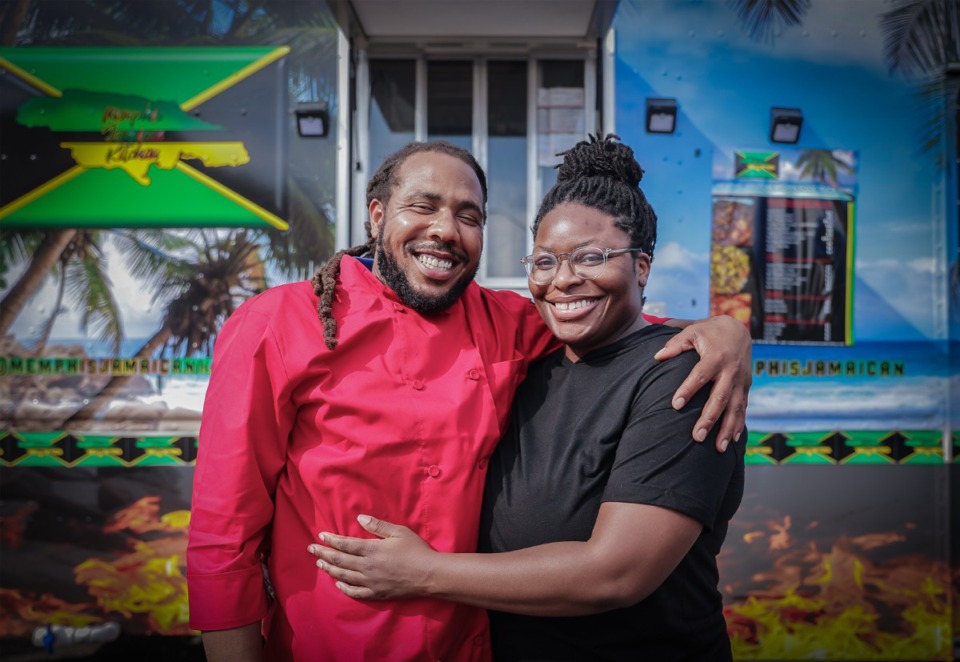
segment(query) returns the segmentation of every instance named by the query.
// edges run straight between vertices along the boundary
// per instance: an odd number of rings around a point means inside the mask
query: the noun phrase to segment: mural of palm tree
[[[732,3],[737,12],[738,18],[749,36],[760,41],[771,41],[785,28],[799,25],[810,6],[812,0],[734,0]]]
[[[177,244],[175,239],[158,230],[72,230],[41,232],[9,232],[0,237],[0,243],[10,262],[30,261],[27,269],[0,303],[2,309],[0,331],[6,331],[30,298],[51,275],[57,279],[57,292],[51,313],[44,323],[33,352],[40,355],[47,341],[66,297],[82,311],[80,323],[81,332],[93,327],[97,334],[97,339],[109,343],[114,353],[119,353],[124,336],[121,310],[114,296],[102,247],[105,241],[111,241],[129,264],[149,263],[149,269],[140,273],[163,273],[162,264],[158,264],[164,248]],[[64,247],[59,247],[60,241],[68,241]]]
[[[832,150],[816,149],[815,150],[803,150],[797,160],[797,165],[801,167],[801,175],[811,179],[838,188],[838,172],[850,173],[854,172],[853,166],[837,156]]]
[[[119,353],[124,334],[121,314],[106,272],[106,264],[100,244],[107,232],[83,230],[76,232],[73,239],[59,256],[58,265],[54,270],[58,281],[57,295],[51,313],[43,327],[40,338],[34,347],[34,354],[40,355],[49,338],[63,302],[64,296],[69,293],[70,299],[81,303],[82,315],[79,328],[85,332],[89,326],[100,329],[99,339],[110,342],[114,353]]]
[[[920,95],[929,111],[922,139],[924,149],[932,149],[941,144],[944,136],[949,135],[947,124],[952,111],[958,123],[955,154],[960,154],[960,4],[955,0],[897,0],[895,7],[882,16],[881,24],[886,36],[886,55],[892,71],[900,70],[920,77]],[[960,301],[960,257],[955,256],[950,275],[950,291],[955,300]],[[958,173],[957,187],[960,188],[960,173]]]
[[[885,51],[891,72],[899,71],[918,78],[920,95],[929,111],[922,139],[924,149],[932,149],[940,145],[946,133],[950,104],[955,102],[960,84],[960,27],[960,5],[954,0],[896,0],[892,9],[882,15],[880,23],[885,36]]]
[[[55,269],[62,255],[78,232],[76,229],[65,229],[46,233],[42,232],[29,232],[25,233],[7,232],[0,233],[0,249],[4,256],[4,265],[16,264],[29,260],[29,264],[21,276],[0,302],[0,335],[6,334],[16,319],[46,280],[51,270]]]
[[[171,7],[167,0],[142,0],[137,3],[117,3],[111,0],[76,0],[70,3],[28,2],[5,5],[0,15],[0,34],[4,35],[4,45],[13,45],[11,35],[18,36],[19,45],[131,45],[131,41],[159,46],[194,45],[284,44],[291,46],[290,69],[314,74],[296,77],[296,81],[317,80],[316,72],[336,65],[336,33],[324,8],[312,3],[288,3],[269,0],[200,0]],[[335,251],[330,207],[335,163],[316,158],[316,145],[292,145],[289,154],[287,189],[289,209],[286,219],[291,227],[286,233],[271,229],[246,232],[245,241],[257,236],[274,273],[286,278],[305,278],[312,274],[317,264]],[[13,233],[0,233],[0,269],[29,260],[23,275],[0,302],[0,335],[6,333],[51,272],[58,276],[61,291],[80,293],[85,285],[93,285],[94,271],[77,269],[61,270],[62,265],[77,263],[69,257],[78,229],[31,233],[37,250],[17,251]],[[94,306],[84,312],[84,319],[115,335],[108,340],[117,348],[122,340],[122,325],[104,315],[116,308],[106,304],[112,297],[89,298],[85,295],[75,300]],[[103,288],[91,288],[86,294],[109,294],[109,280],[98,279]],[[60,307],[61,294],[42,335],[48,335]],[[291,79],[290,96],[301,101],[304,93]],[[331,87],[319,91],[328,97],[336,91]]]
[[[233,233],[189,231],[185,236],[167,235],[171,246],[177,254],[141,258],[131,263],[131,272],[140,276],[153,288],[154,298],[168,300],[160,326],[133,356],[149,358],[168,351],[176,356],[210,355],[219,327],[241,301],[267,288],[266,271],[253,234],[245,230]],[[99,412],[119,395],[133,376],[114,376],[89,402],[65,421],[62,428],[95,418]]]

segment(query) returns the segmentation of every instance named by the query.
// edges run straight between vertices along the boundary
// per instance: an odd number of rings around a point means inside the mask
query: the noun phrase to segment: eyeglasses
[[[575,275],[586,280],[595,279],[601,276],[605,268],[608,257],[633,252],[643,252],[642,248],[626,248],[618,249],[591,247],[580,247],[572,252],[556,254],[546,251],[527,256],[521,259],[529,277],[533,282],[542,284],[549,283],[555,278],[562,260],[567,259],[569,265]]]

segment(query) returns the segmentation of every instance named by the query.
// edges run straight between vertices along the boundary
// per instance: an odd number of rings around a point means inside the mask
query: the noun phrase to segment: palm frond
[[[909,74],[928,74],[942,70],[951,57],[957,61],[957,23],[959,11],[956,6],[956,0],[896,0],[896,6],[880,16],[880,25],[885,35],[885,52],[891,71],[902,70]],[[952,24],[954,31],[951,35],[947,28]]]
[[[335,223],[293,177],[288,177],[287,186],[290,201],[288,219],[290,228],[284,232],[273,229],[263,231],[267,240],[263,249],[267,258],[271,260],[273,268],[287,278],[302,279],[312,276],[318,264],[329,258],[335,251]]]
[[[738,18],[747,33],[750,37],[759,41],[772,42],[775,36],[785,28],[799,25],[810,6],[810,0],[729,0],[730,4],[736,9]]]
[[[29,261],[36,252],[45,236],[43,231],[18,231],[0,230],[0,289],[7,289],[6,275],[11,267]]]
[[[180,292],[167,303],[163,324],[171,333],[168,345],[175,354],[191,354],[211,351],[220,326],[242,300],[264,289],[266,285],[264,265],[259,255],[260,247],[246,230],[226,235],[206,234],[201,253],[193,264],[191,273],[181,273],[172,285]]]
[[[960,93],[960,80],[933,75],[928,76],[919,84],[917,98],[921,120],[918,131],[922,150],[934,152],[937,156],[937,165],[942,168],[946,166],[944,151],[938,149],[948,135],[947,123],[949,116],[945,109],[951,104],[956,104]]]
[[[808,177],[813,180],[836,187],[839,186],[838,177],[839,172],[853,173],[854,169],[853,165],[840,158],[833,150],[821,149],[810,149],[801,151],[796,163],[800,168],[801,175]]]
[[[142,282],[149,292],[155,292],[162,287],[162,283],[184,268],[184,261],[193,245],[186,236],[181,236],[165,230],[118,230],[110,233],[114,244],[122,253],[124,261],[132,276]]]
[[[36,251],[45,236],[44,231],[22,231],[0,230],[0,256],[11,264],[16,264],[28,260]]]
[[[99,250],[90,250],[82,259],[71,261],[67,268],[67,290],[69,298],[82,306],[80,326],[85,333],[89,328],[98,339],[110,343],[115,353],[119,354],[124,335],[121,312],[113,293],[112,285],[105,271],[105,263]]]

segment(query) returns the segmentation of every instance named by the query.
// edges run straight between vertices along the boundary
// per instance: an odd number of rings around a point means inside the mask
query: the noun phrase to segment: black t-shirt
[[[640,503],[674,509],[703,523],[704,531],[678,567],[651,596],[631,607],[583,617],[536,617],[490,612],[494,652],[496,660],[730,660],[731,656],[718,585],[716,558],[743,492],[743,443],[734,444],[722,455],[715,450],[715,430],[703,444],[692,441],[692,431],[710,390],[702,389],[679,413],[670,406],[673,394],[699,358],[693,351],[660,363],[651,357],[676,330],[653,324],[571,363],[560,350],[533,365],[515,397],[510,428],[490,460],[482,510],[479,549],[484,552],[510,551],[550,542],[589,539],[602,501]]]

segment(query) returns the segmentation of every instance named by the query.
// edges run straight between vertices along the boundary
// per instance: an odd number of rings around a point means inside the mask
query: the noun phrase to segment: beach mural
[[[250,15],[226,8],[211,22],[199,7],[152,17],[124,15],[122,5],[92,2],[75,12],[52,3],[33,2],[23,31],[42,45],[0,48],[0,495],[0,638],[29,638],[37,628],[119,622],[124,635],[189,635],[184,559],[197,436],[215,340],[221,324],[242,301],[272,285],[311,276],[319,263],[335,251],[336,139],[300,139],[293,110],[301,105],[336,107],[337,33],[326,6],[269,5]],[[129,34],[96,33],[82,47],[70,42],[70,29],[86,33],[84,23],[121,25]],[[156,47],[128,47],[135,41],[156,43]]]
[[[646,297],[670,316],[696,318],[723,312],[740,320],[753,335],[753,384],[748,411],[747,490],[721,557],[721,585],[736,659],[951,660],[959,638],[960,556],[957,552],[956,486],[960,420],[958,364],[958,242],[955,156],[955,96],[920,94],[926,79],[894,68],[883,44],[892,29],[883,17],[915,2],[797,2],[794,17],[772,11],[766,22],[749,13],[747,3],[638,1],[621,2],[616,17],[616,125],[623,140],[634,147],[646,171],[642,185],[659,217],[659,236]],[[674,134],[651,134],[643,129],[646,98],[674,98],[679,108]],[[774,107],[798,110],[803,120],[796,145],[772,142],[771,117]],[[937,118],[943,131],[934,141],[920,130]]]
[[[275,283],[308,276],[333,249],[334,168],[332,147],[298,140],[292,107],[301,99],[318,95],[318,80],[305,75],[306,59],[286,46],[181,48],[0,48],[0,179],[0,228],[2,239],[0,338],[0,401],[6,430],[25,451],[34,447],[21,433],[67,432],[196,434],[217,329],[239,302]],[[328,29],[321,57],[329,74],[336,33]]]
[[[183,564],[196,436],[217,328],[241,300],[267,287],[271,237],[289,230],[284,174],[286,101],[283,62],[289,47],[220,49],[6,49],[1,52],[3,184],[0,203],[5,262],[0,363],[3,564],[0,581],[3,603],[0,637],[29,637],[36,626],[57,625],[81,627],[119,619],[126,634],[189,634]]]
[[[3,149],[0,223],[11,257],[19,258],[3,276],[8,285],[0,327],[7,334],[0,349],[0,395],[11,429],[19,433],[86,429],[195,432],[216,328],[241,298],[266,288],[266,267],[261,245],[269,242],[268,228],[279,233],[289,229],[284,175],[286,95],[281,93],[289,47],[181,49],[38,48],[0,50]]]

